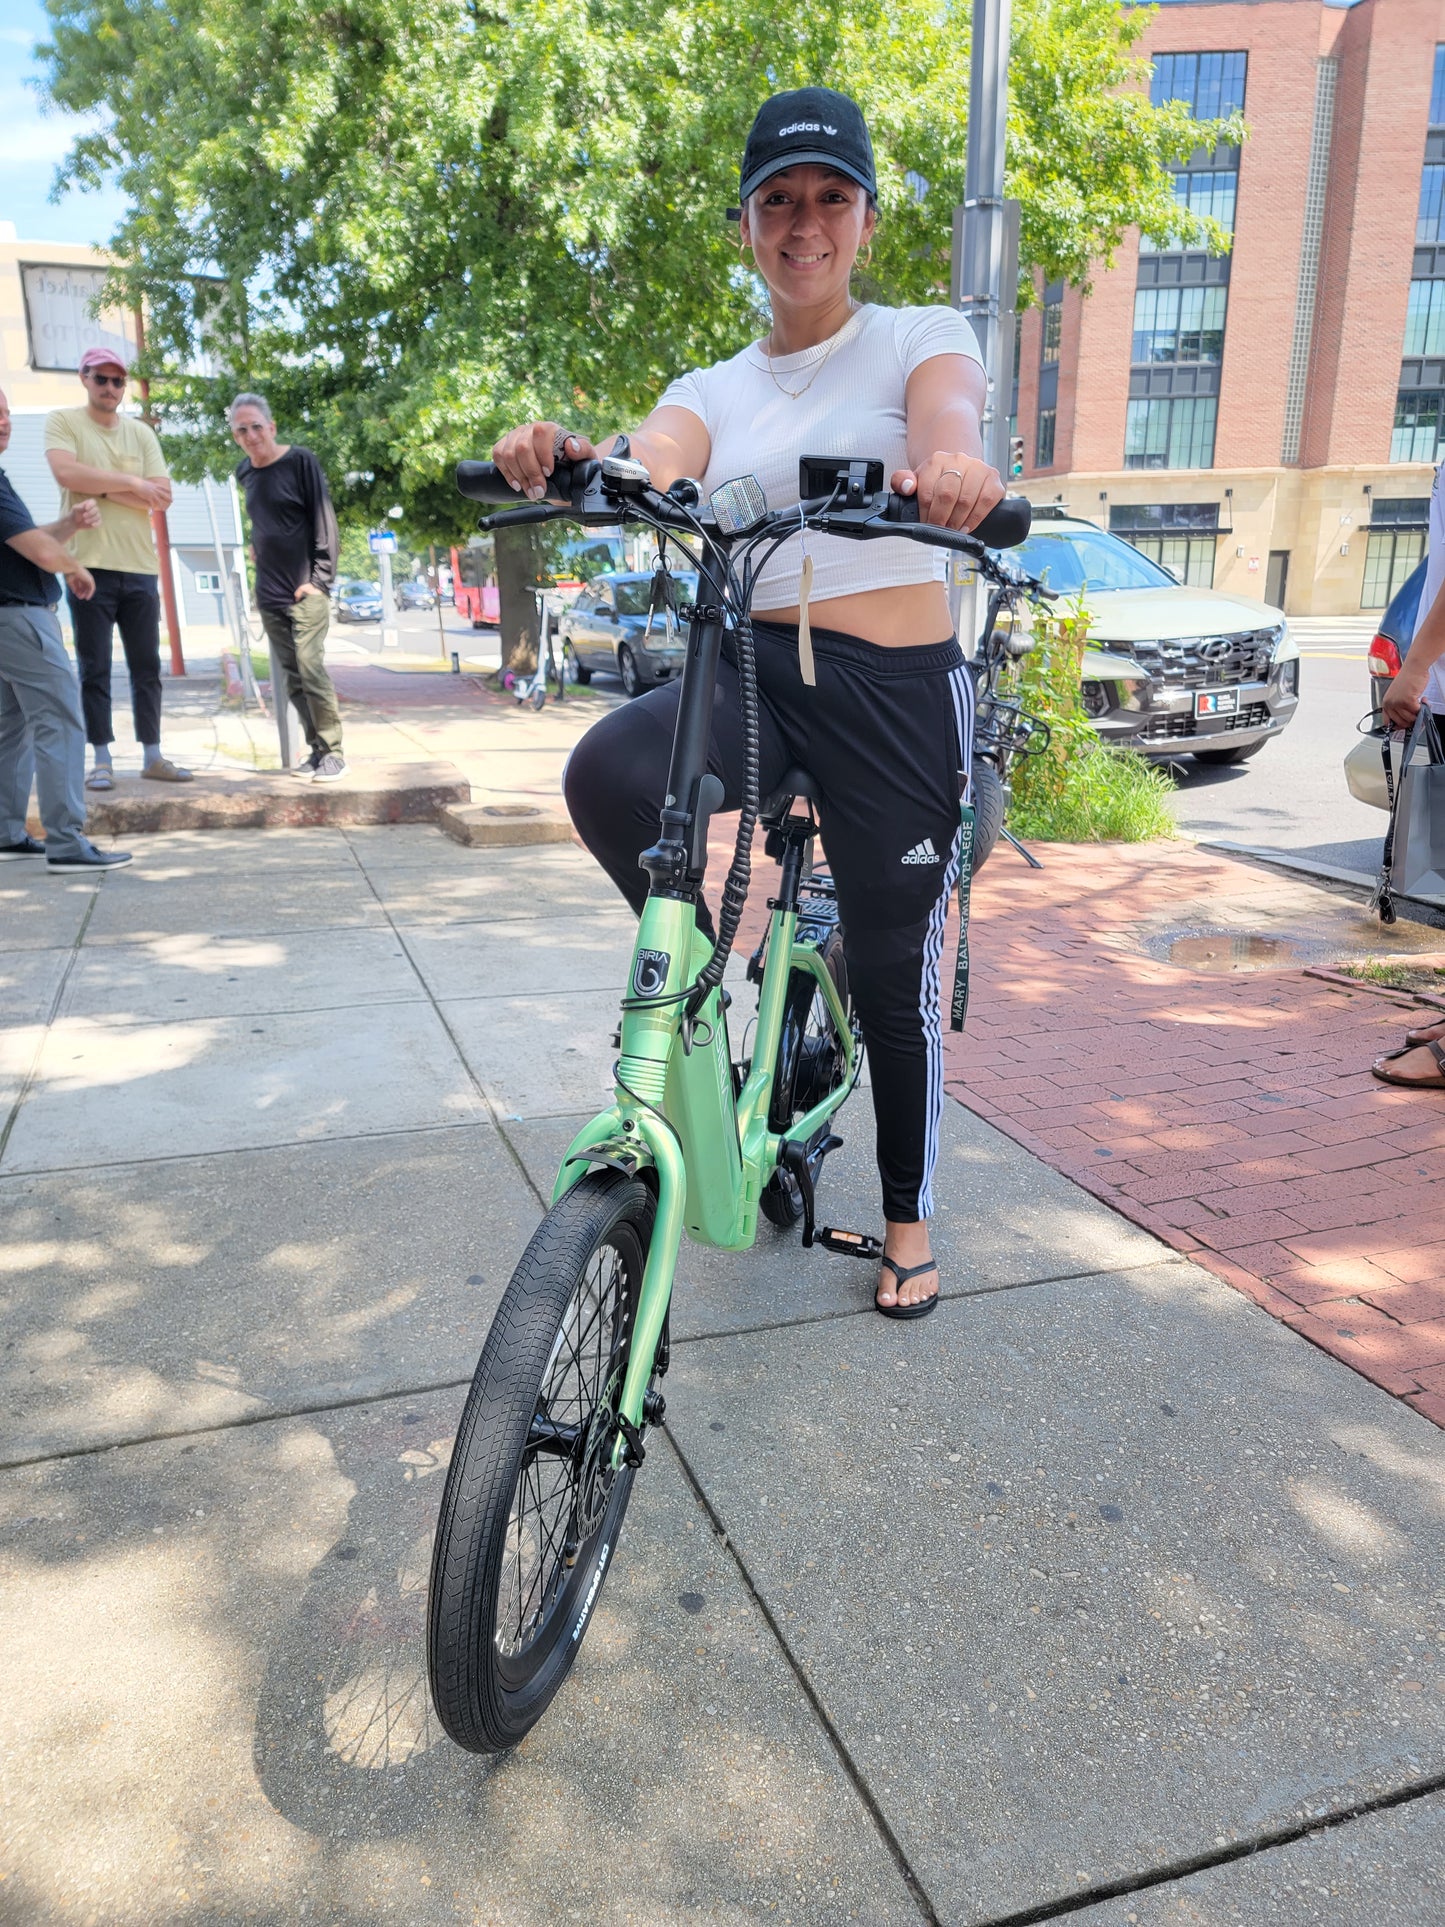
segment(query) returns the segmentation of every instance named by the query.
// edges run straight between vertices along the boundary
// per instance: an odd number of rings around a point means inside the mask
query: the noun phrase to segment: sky
[[[57,205],[49,200],[56,169],[82,123],[73,117],[44,113],[33,82],[41,71],[31,52],[36,43],[47,38],[48,22],[40,0],[0,0],[0,223],[12,222],[19,240],[58,241],[98,244],[107,240],[124,211],[124,198],[112,188],[96,193],[68,192]]]

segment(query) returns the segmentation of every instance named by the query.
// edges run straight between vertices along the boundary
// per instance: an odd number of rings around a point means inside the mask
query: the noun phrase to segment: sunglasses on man
[[[95,385],[105,387],[114,387],[121,390],[125,387],[128,377],[123,374],[111,375],[103,374],[92,371],[89,378]]]

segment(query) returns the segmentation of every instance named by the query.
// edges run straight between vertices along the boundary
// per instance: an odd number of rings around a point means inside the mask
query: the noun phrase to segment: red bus
[[[487,579],[489,551],[479,548],[452,548],[450,552],[453,577],[454,606],[459,615],[469,620],[474,629],[490,626],[497,627],[500,622],[499,590],[495,583]]]

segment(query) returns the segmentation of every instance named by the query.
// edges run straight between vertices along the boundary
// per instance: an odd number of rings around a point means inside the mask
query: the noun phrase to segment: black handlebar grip
[[[471,500],[495,506],[512,506],[524,503],[527,498],[519,491],[512,488],[496,464],[485,461],[461,461],[455,469],[455,482],[459,493]],[[570,505],[573,498],[574,470],[585,465],[558,461],[548,482],[545,500],[555,505]]]
[[[456,487],[461,495],[477,502],[496,505],[516,505],[525,499],[519,491],[513,489],[495,464],[488,461],[463,461],[458,463],[455,472]]]
[[[970,533],[988,547],[998,549],[1014,547],[1023,542],[1029,534],[1031,525],[1031,504],[1027,497],[1006,495]]]

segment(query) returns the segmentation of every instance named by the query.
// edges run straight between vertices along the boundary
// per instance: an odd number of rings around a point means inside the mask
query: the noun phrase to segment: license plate
[[[1195,711],[1197,717],[1217,716],[1237,713],[1239,706],[1239,693],[1237,689],[1197,692]]]

